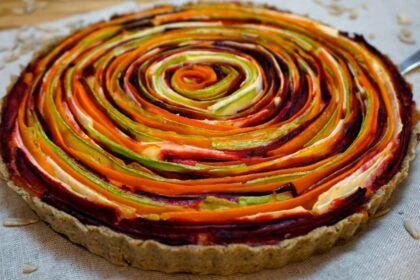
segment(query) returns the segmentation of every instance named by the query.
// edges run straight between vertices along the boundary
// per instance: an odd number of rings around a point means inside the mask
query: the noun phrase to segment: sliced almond
[[[407,44],[416,44],[416,42],[413,38],[405,36],[400,33],[398,36],[399,40],[404,43]]]
[[[36,218],[6,218],[3,222],[3,226],[8,227],[14,227],[25,226],[36,223],[40,220]]]
[[[419,225],[415,223],[410,219],[406,219],[404,222],[404,226],[407,232],[415,239],[420,239],[420,229]]]
[[[41,9],[48,5],[48,2],[42,1],[41,1],[37,3],[36,7],[37,9]]]
[[[38,268],[36,266],[29,264],[23,264],[22,271],[25,274],[29,274],[35,272]]]
[[[21,15],[25,14],[25,13],[24,9],[20,8],[16,8],[12,10],[12,13],[16,15]]]
[[[35,50],[37,44],[36,39],[32,36],[30,36],[22,43],[20,47],[19,54],[25,54],[33,50]]]
[[[82,20],[78,20],[76,21],[67,23],[66,25],[65,23],[65,27],[67,27],[70,31],[71,32],[81,28],[84,24],[84,21]]]
[[[357,19],[358,15],[358,11],[355,9],[350,9],[349,11],[350,15],[349,13],[349,18],[353,20]]]
[[[326,6],[325,5],[321,0],[313,0],[314,3],[322,6]]]
[[[411,25],[412,23],[411,19],[410,19],[404,15],[403,14],[399,14],[397,17],[398,21],[398,24],[403,25]]]
[[[11,62],[16,61],[19,57],[20,56],[16,53],[14,52],[11,52],[7,53],[4,57],[4,62],[8,63]]]
[[[24,8],[23,9],[25,13],[31,13],[36,12],[34,11],[38,8],[37,7],[35,0],[23,0],[24,4]]]
[[[339,16],[344,13],[344,10],[340,9],[339,9],[331,8],[333,9],[329,9],[328,13],[331,15],[335,16]]]
[[[410,29],[406,28],[402,28],[401,30],[401,34],[405,37],[411,37],[412,33],[412,31]]]
[[[45,27],[37,25],[34,27],[39,31],[49,33],[53,33],[58,32],[61,30],[58,28],[53,28]]]
[[[373,40],[377,37],[376,36],[374,33],[370,33],[369,35],[368,33],[368,39]]]
[[[417,42],[410,36],[412,35],[412,31],[410,29],[406,28],[402,28],[398,36],[401,42],[408,44],[414,44]]]

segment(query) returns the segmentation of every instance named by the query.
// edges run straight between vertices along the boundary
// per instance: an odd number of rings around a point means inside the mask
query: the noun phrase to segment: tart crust
[[[37,197],[30,194],[11,180],[5,164],[1,160],[0,165],[1,173],[8,186],[21,196],[28,205],[36,212],[39,217],[50,225],[54,230],[67,236],[70,240],[87,248],[90,252],[103,257],[114,264],[125,266],[130,265],[145,270],[155,270],[169,273],[184,272],[199,274],[207,274],[228,275],[236,273],[249,273],[267,269],[279,268],[289,263],[303,260],[314,254],[324,252],[336,244],[350,239],[367,224],[368,220],[387,202],[397,185],[407,177],[410,163],[415,158],[417,145],[420,139],[420,123],[413,128],[408,149],[400,170],[387,184],[379,188],[371,199],[363,205],[363,210],[348,217],[331,226],[319,227],[304,235],[284,240],[274,245],[252,246],[240,244],[222,245],[194,245],[170,246],[151,240],[143,240],[135,239],[102,226],[85,225],[74,217],[43,202]]]
[[[12,180],[3,160],[0,156],[0,175],[10,188],[20,195],[36,214],[54,230],[64,235],[73,242],[84,246],[91,252],[106,259],[111,263],[122,266],[131,266],[146,270],[151,270],[169,273],[187,272],[197,274],[205,274],[228,275],[239,273],[251,273],[266,269],[273,269],[282,267],[291,262],[301,261],[313,255],[327,251],[335,245],[342,243],[350,239],[365,226],[371,217],[384,206],[397,186],[408,176],[410,162],[415,158],[417,145],[420,141],[420,122],[416,123],[413,127],[406,155],[399,170],[387,184],[380,187],[369,201],[363,205],[362,210],[347,217],[333,225],[319,227],[304,235],[284,240],[274,245],[251,246],[242,244],[220,245],[193,245],[171,246],[152,240],[145,240],[135,239],[125,234],[117,232],[103,226],[85,225],[76,218],[43,202],[37,197],[26,191]],[[62,36],[58,36],[44,43],[40,51],[35,52],[32,60],[47,52],[61,41]],[[420,114],[414,108],[412,118],[415,124]],[[13,76],[6,93],[10,91],[18,76]],[[0,99],[0,107],[4,100]]]

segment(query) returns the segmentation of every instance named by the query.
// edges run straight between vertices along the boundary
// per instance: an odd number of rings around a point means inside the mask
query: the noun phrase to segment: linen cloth
[[[158,272],[148,272],[133,268],[116,266],[76,245],[55,232],[42,222],[25,227],[7,228],[0,225],[0,280],[29,279],[153,279],[157,280],[170,279],[332,279],[420,279],[420,240],[415,240],[404,230],[403,221],[408,218],[420,224],[420,162],[418,158],[412,163],[409,177],[398,188],[388,205],[392,209],[386,216],[372,220],[367,228],[350,241],[323,254],[314,256],[303,262],[290,264],[283,268],[275,270],[267,270],[252,274],[225,277],[182,274],[170,275]],[[268,3],[299,14],[306,14],[315,19],[320,20],[342,30],[359,33],[370,37],[369,41],[383,52],[389,55],[397,64],[420,48],[420,0],[402,0],[341,1],[340,4],[358,10],[356,19],[351,19],[347,13],[334,17],[322,6],[311,0],[282,0],[280,1],[254,1],[261,3]],[[131,2],[126,2],[118,6],[42,25],[43,28],[30,27],[0,32],[0,62],[8,54],[2,49],[12,47],[17,38],[34,34],[38,41],[42,41],[51,36],[68,33],[70,25],[86,24],[108,18],[111,14],[127,12],[152,6]],[[9,217],[34,217],[35,215],[17,195],[1,181],[0,186],[0,222]],[[11,75],[19,73],[19,63],[25,65],[32,55],[30,51],[13,62],[8,63],[0,71],[0,97],[4,96]],[[412,45],[405,44],[398,40],[397,36],[403,26],[398,24],[397,17],[400,13],[412,20],[411,26],[407,26],[413,33],[412,37],[418,42]],[[406,77],[413,84],[415,98],[420,105],[420,71],[416,71]],[[39,269],[31,274],[22,274],[22,267],[24,263],[35,265]],[[55,28],[57,32],[53,30],[46,32],[46,28]],[[184,1],[170,1],[178,4]],[[332,2],[325,0],[324,4]]]

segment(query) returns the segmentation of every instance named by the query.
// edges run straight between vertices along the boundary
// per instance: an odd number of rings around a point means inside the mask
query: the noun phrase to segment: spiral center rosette
[[[168,244],[273,244],[283,239],[306,233],[319,226],[332,224],[356,212],[364,211],[362,205],[397,172],[405,155],[412,125],[411,114],[413,103],[410,90],[391,62],[358,36],[351,37],[332,28],[299,16],[269,8],[234,4],[189,4],[181,7],[165,6],[114,18],[82,29],[56,45],[29,65],[12,88],[3,105],[2,143],[3,157],[14,180],[47,203],[76,217],[85,223],[100,224],[141,239],[152,239]]]

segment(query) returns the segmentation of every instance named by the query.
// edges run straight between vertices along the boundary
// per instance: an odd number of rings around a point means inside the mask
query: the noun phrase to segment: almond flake
[[[401,32],[398,36],[399,40],[404,43],[407,44],[416,44],[416,41],[412,38],[408,36],[404,36]]]
[[[25,226],[36,223],[40,220],[36,218],[6,218],[3,222],[3,226],[6,227],[14,227]]]
[[[61,30],[58,28],[52,28],[40,26],[39,27],[38,25],[34,27],[39,31],[49,33],[53,33],[58,32]]]
[[[400,14],[397,16],[398,22],[398,24],[403,25],[411,25],[412,23],[412,22],[409,18],[402,14]]]
[[[83,27],[84,22],[82,21],[84,20],[77,20],[77,21],[66,23],[65,26],[66,27],[71,31],[69,32],[75,31],[80,28]]]
[[[17,54],[14,52],[11,52],[7,53],[4,57],[4,62],[8,63],[11,62],[15,61],[19,58],[18,54]]]
[[[412,32],[411,30],[407,28],[403,28],[402,30],[401,28],[401,34],[405,37],[411,37],[412,33]]]
[[[383,216],[389,213],[391,209],[389,208],[384,208],[380,210],[374,214],[373,218],[378,218]]]
[[[355,9],[350,9],[350,11],[349,18],[353,20],[357,19],[358,15],[358,11]]]
[[[25,14],[25,11],[21,8],[15,8],[17,9],[13,9],[12,12],[13,14],[17,15],[21,15]]]
[[[35,272],[38,268],[36,266],[29,264],[23,264],[22,271],[25,274],[29,274]]]
[[[36,9],[41,9],[45,7],[46,5],[47,7],[48,2],[42,1],[40,2],[38,2],[36,6],[38,8]]]
[[[368,33],[368,39],[373,40],[377,37],[376,36],[374,33],[370,33],[369,35]]]
[[[343,14],[344,11],[342,10],[334,9],[330,9],[328,13],[331,15],[336,16],[341,16],[339,15]]]
[[[325,4],[320,0],[313,0],[315,4],[322,5],[320,6],[325,6]]]
[[[35,50],[37,43],[35,38],[33,37],[35,36],[30,36],[24,41],[23,42],[20,46],[19,54],[25,54],[33,50]]]
[[[407,232],[415,239],[420,239],[420,229],[418,225],[414,223],[411,219],[406,219],[404,222],[404,226]]]
[[[35,0],[23,0],[24,4],[24,8],[23,9],[25,13],[31,13],[36,12],[34,11],[38,8],[37,7]]]

